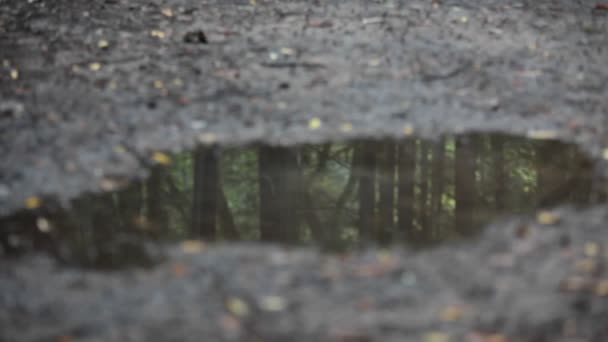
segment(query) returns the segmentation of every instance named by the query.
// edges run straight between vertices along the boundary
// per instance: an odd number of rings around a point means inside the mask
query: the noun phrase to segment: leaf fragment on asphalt
[[[340,125],[340,131],[344,133],[347,133],[352,131],[353,127],[353,125],[349,122],[345,122]]]
[[[560,218],[558,214],[547,210],[542,210],[537,213],[537,222],[543,225],[551,225],[556,224],[559,220]]]
[[[150,36],[157,38],[162,39],[166,37],[166,33],[160,30],[151,30],[150,32]]]
[[[52,227],[50,223],[46,218],[41,217],[36,220],[36,224],[38,228],[39,231],[43,233],[49,233],[52,229]]]
[[[28,209],[35,209],[39,208],[42,202],[40,198],[36,196],[31,196],[25,199],[25,207]]]
[[[181,277],[185,275],[187,271],[187,266],[180,262],[176,262],[178,263],[173,264],[172,270],[174,275],[178,277]]]
[[[226,301],[226,308],[227,308],[229,312],[238,317],[245,317],[249,315],[250,311],[249,306],[244,300],[237,297],[229,297]]]
[[[584,273],[592,273],[596,271],[598,266],[595,260],[591,258],[584,258],[586,259],[578,260],[575,264],[575,269],[577,272]]]
[[[101,63],[97,62],[94,62],[89,64],[89,69],[92,71],[98,71],[100,70],[102,66]]]
[[[321,127],[322,123],[322,121],[318,118],[315,117],[315,118],[310,119],[308,125],[309,129],[314,130],[315,130]]]
[[[595,294],[599,296],[604,297],[608,296],[608,279],[598,281],[595,287]]]
[[[584,246],[584,254],[588,257],[592,258],[597,257],[600,251],[600,247],[598,243],[594,242],[586,242]]]
[[[217,137],[215,133],[203,133],[198,136],[198,138],[199,142],[203,144],[212,144],[216,142],[217,141]]]
[[[424,335],[423,340],[425,342],[448,342],[450,341],[450,337],[448,334],[441,332],[429,332]]]
[[[203,251],[205,247],[204,243],[198,240],[186,240],[181,243],[181,249],[184,253],[189,254],[197,254]]]
[[[413,125],[409,124],[405,124],[403,128],[403,134],[406,136],[411,136],[413,134],[414,130],[414,129]]]
[[[154,161],[159,164],[164,165],[169,165],[171,162],[171,157],[166,154],[162,152],[154,152],[152,156],[153,161]]]
[[[452,322],[460,320],[463,317],[464,311],[463,307],[458,305],[449,305],[451,306],[444,307],[441,311],[439,315],[440,320],[447,322]]]
[[[272,312],[276,312],[281,311],[285,309],[287,305],[286,300],[282,297],[274,295],[268,295],[270,296],[265,296],[261,298],[260,303],[259,303],[261,308],[266,311]]]
[[[557,131],[553,130],[545,129],[540,129],[536,130],[532,130],[528,132],[528,137],[532,139],[539,140],[544,140],[555,139],[557,136]]]

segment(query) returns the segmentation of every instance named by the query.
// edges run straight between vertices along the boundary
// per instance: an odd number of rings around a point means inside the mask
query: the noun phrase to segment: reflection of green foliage
[[[237,228],[243,239],[256,239],[260,236],[258,230],[259,220],[258,212],[259,206],[258,185],[257,156],[255,148],[237,148],[224,151],[222,156],[221,167],[221,180],[224,191]]]
[[[354,144],[340,143],[331,145],[297,147],[298,169],[302,176],[303,190],[309,194],[314,203],[302,203],[297,212],[301,215],[312,208],[321,224],[328,230],[340,229],[337,233],[331,235],[334,243],[347,245],[357,242],[358,206],[355,186],[345,202],[339,218],[336,218],[336,203],[342,194],[351,175]],[[220,165],[222,188],[241,239],[258,239],[260,235],[259,228],[258,149],[254,147],[238,148],[223,149]],[[454,170],[456,150],[456,139],[449,137],[444,140],[445,148],[443,159],[442,191],[440,199],[441,213],[431,212],[431,197],[434,181],[431,177],[432,161],[435,143],[416,139],[416,150],[418,155],[415,173],[414,226],[422,230],[420,211],[424,209],[432,217],[433,229],[433,239],[457,235],[452,232],[454,217],[458,208],[455,197],[455,181]],[[503,153],[505,190],[503,202],[510,213],[528,210],[534,206],[539,176],[538,167],[539,143],[504,137]],[[168,180],[163,184],[164,202],[168,215],[167,238],[187,237],[192,207],[193,162],[191,153],[182,153],[175,156],[168,173]],[[496,191],[496,159],[489,138],[478,136],[471,139],[474,144],[475,176],[475,223],[481,225],[495,215]],[[299,238],[305,242],[314,239],[309,222],[301,218],[297,221],[300,229]],[[421,151],[427,151],[428,165],[427,173],[423,174],[420,165],[420,155]],[[423,182],[427,187],[427,203],[423,209],[419,200]],[[399,201],[395,190],[395,204]],[[330,226],[339,221],[339,227]],[[397,221],[396,209],[393,220]],[[379,173],[377,177],[387,177]]]
[[[299,170],[303,177],[303,187],[313,199],[315,213],[322,224],[329,224],[335,221],[336,202],[344,190],[352,169],[351,164],[354,144],[340,143],[341,144],[297,147]],[[257,239],[259,235],[259,212],[257,148],[231,148],[222,151],[221,168],[222,187],[242,239]],[[534,204],[538,180],[538,156],[539,143],[504,137],[503,155],[505,176],[505,190],[503,201],[510,212],[529,210]],[[494,215],[496,180],[495,157],[489,137],[475,136],[470,139],[475,145],[475,181],[476,185],[475,214],[477,224],[482,224]],[[185,234],[191,203],[193,178],[191,154],[186,153],[176,156],[170,174],[176,193],[171,196],[184,198],[180,203],[189,207],[184,209],[176,206],[177,201],[169,201],[170,220],[172,229],[178,234]],[[441,213],[428,213],[434,216],[435,234],[445,237],[454,235],[450,229],[457,207],[454,192],[454,173],[453,168],[456,149],[456,140],[450,137],[445,140],[443,185],[441,196]],[[336,244],[353,244],[357,239],[357,199],[354,190],[346,201],[339,221],[340,234],[333,234]],[[427,174],[422,174],[419,163],[415,171],[415,196],[421,196],[421,184],[425,181],[429,197],[434,181],[430,176],[431,163],[434,157],[432,147],[436,143],[417,139],[416,143],[418,155],[425,149],[429,161]],[[301,220],[300,240],[307,241],[313,239],[312,231],[305,220]],[[413,225],[422,230],[420,219],[417,215]],[[421,210],[419,201],[414,198],[415,210]],[[301,215],[310,208],[302,207],[299,211]],[[432,203],[428,197],[427,208]],[[338,229],[338,227],[326,227],[326,229]]]
[[[112,265],[131,255],[144,260],[145,250],[137,238],[144,237],[169,240],[189,238],[194,186],[193,155],[189,152],[175,155],[170,167],[159,173],[158,183],[150,179],[135,183],[121,191],[96,197],[86,196],[74,204],[74,213],[56,218],[54,225],[61,228],[55,232],[69,248],[65,249],[66,257],[80,258],[83,264],[99,264]],[[577,150],[564,144],[534,141],[503,136],[501,140],[502,161],[497,163],[496,152],[488,137],[478,136],[473,139],[476,143],[473,150],[474,168],[464,171],[475,172],[473,199],[473,233],[501,213],[529,212],[537,207],[544,190],[542,184],[555,187],[548,195],[560,200],[568,199],[584,203],[589,198],[590,176],[580,173],[591,170],[580,170],[582,159]],[[300,216],[295,222],[299,242],[308,242],[318,238],[319,227],[310,227],[313,221],[302,218],[312,210],[324,231],[320,239],[333,248],[346,248],[359,243],[359,207],[356,180],[345,198],[340,214],[336,216],[338,199],[342,197],[349,179],[357,174],[352,167],[354,151],[364,144],[359,142],[317,146],[307,146],[292,148],[297,157],[297,173],[301,174],[301,189],[294,214]],[[416,140],[415,148],[417,152],[416,167],[405,174],[415,174],[414,197],[411,201],[413,232],[427,239],[424,243],[467,236],[455,227],[455,217],[459,208],[456,198],[456,139],[446,137],[441,179],[432,179],[433,151],[434,142]],[[239,238],[249,240],[260,239],[258,152],[257,147],[223,149],[220,163],[221,183]],[[437,181],[443,182],[440,195],[440,212],[430,206],[434,201],[427,197],[427,204],[421,205],[421,183],[425,183],[430,197]],[[415,239],[398,228],[398,212],[396,207],[392,212],[393,225],[390,237]],[[427,150],[429,163],[426,173],[421,170],[419,154]],[[579,183],[566,187],[568,198],[559,193],[561,182],[573,179]],[[376,180],[376,196],[380,194],[378,187],[380,178],[388,175],[378,172]],[[220,223],[218,236],[224,239],[228,235]],[[421,227],[425,222],[424,214],[430,216],[431,227]],[[158,192],[161,210],[151,196]],[[380,215],[379,202],[376,198],[376,223]],[[398,192],[395,190],[395,204],[399,204]],[[502,191],[497,177],[503,177]],[[160,226],[154,219],[166,222]],[[423,228],[431,231],[425,236]],[[376,143],[379,151],[383,143]],[[147,216],[150,222],[140,219]],[[362,166],[363,172],[370,172]]]
[[[167,197],[164,201],[166,204],[166,208],[169,218],[169,226],[170,234],[176,238],[182,238],[187,237],[190,219],[190,203],[192,195],[193,179],[193,167],[191,153],[186,152],[178,154],[173,158],[173,162],[169,170],[169,178],[166,185],[168,189]]]

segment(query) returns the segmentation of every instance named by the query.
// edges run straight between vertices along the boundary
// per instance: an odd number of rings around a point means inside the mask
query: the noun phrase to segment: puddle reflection
[[[4,221],[6,228],[2,238],[4,252],[19,249],[48,249],[60,259],[88,266],[109,267],[151,263],[155,257],[154,246],[159,242],[198,238],[209,240],[257,240],[296,244],[314,244],[332,250],[343,250],[369,242],[383,244],[402,242],[419,247],[475,236],[485,224],[503,214],[530,212],[541,206],[551,206],[564,203],[585,204],[601,199],[602,195],[594,189],[594,165],[576,147],[559,142],[535,140],[502,135],[465,135],[430,141],[418,139],[350,142],[290,147],[257,146],[225,149],[215,146],[198,147],[195,151],[174,156],[170,167],[156,167],[146,181],[135,183],[121,191],[100,195],[89,195],[74,201],[71,210],[45,216],[23,214]]]

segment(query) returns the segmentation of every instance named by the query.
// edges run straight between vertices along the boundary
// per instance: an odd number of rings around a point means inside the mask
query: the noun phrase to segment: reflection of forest
[[[128,246],[128,256],[139,253],[133,245],[139,236],[147,236],[155,240],[162,239],[201,238],[209,240],[261,240],[291,243],[314,242],[333,248],[344,248],[369,241],[380,243],[399,241],[422,245],[474,235],[492,218],[502,213],[517,213],[560,202],[587,203],[592,195],[592,166],[576,148],[558,142],[535,141],[500,135],[474,135],[444,138],[434,141],[415,139],[400,141],[369,141],[290,147],[250,147],[221,150],[217,147],[202,147],[193,152],[176,156],[170,169],[155,168],[148,179],[117,193],[77,201],[72,212],[54,221],[61,239],[68,240],[78,255],[111,256],[122,259],[121,244]]]

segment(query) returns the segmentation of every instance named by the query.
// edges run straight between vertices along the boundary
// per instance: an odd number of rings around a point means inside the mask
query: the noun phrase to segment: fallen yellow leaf
[[[551,225],[556,223],[559,221],[559,217],[560,216],[555,213],[550,211],[542,210],[537,213],[537,222],[544,225]]]
[[[409,136],[413,134],[414,130],[413,126],[410,124],[405,124],[403,128],[403,133],[405,136]]]
[[[126,148],[122,145],[119,144],[119,145],[114,146],[113,150],[117,153],[120,154],[125,154],[127,152]]]
[[[168,165],[171,163],[171,159],[167,154],[160,152],[154,152],[152,159],[157,163],[163,165]]]
[[[318,129],[322,125],[322,121],[318,118],[312,118],[311,120],[310,118],[308,125],[309,129],[314,130]]]
[[[162,14],[167,17],[172,17],[174,14],[172,9],[170,8],[163,8],[161,11]]]
[[[260,306],[263,310],[273,312],[281,311],[285,309],[287,305],[285,300],[283,297],[275,296],[264,296],[260,301]]]
[[[441,332],[430,332],[426,334],[425,334],[423,338],[423,342],[449,342],[450,338],[448,334]]]
[[[159,89],[165,88],[164,87],[164,82],[160,80],[155,80],[153,83],[154,88]]]
[[[217,137],[216,134],[212,133],[203,133],[199,135],[198,139],[200,143],[205,144],[212,144],[216,142],[217,141]]]
[[[42,202],[40,198],[36,196],[31,196],[25,199],[25,207],[28,209],[34,209],[39,208]]]
[[[345,132],[343,133],[347,133],[353,130],[353,125],[351,123],[347,122],[346,123],[342,123],[340,126],[340,131]]]
[[[162,39],[166,37],[166,33],[160,30],[151,30],[150,33],[151,36],[157,38]]]
[[[528,131],[528,137],[532,139],[541,140],[553,139],[557,137],[557,132],[553,130],[543,129],[537,129],[539,130],[534,130]]]
[[[98,71],[100,70],[102,66],[101,63],[95,62],[94,63],[90,63],[89,65],[89,69],[93,71]]]
[[[229,312],[233,314],[238,317],[244,317],[248,315],[250,311],[249,308],[248,304],[243,300],[239,298],[235,297],[231,297],[226,300],[226,306]]]
[[[598,243],[594,242],[586,242],[584,246],[584,254],[588,257],[592,257],[590,258],[596,257],[598,256],[600,251],[600,247]]]
[[[188,254],[195,254],[199,253],[203,251],[205,246],[201,241],[195,240],[188,240],[183,242],[182,241],[181,247],[182,251]]]
[[[45,218],[39,218],[36,220],[36,224],[37,226],[39,231],[43,233],[49,233],[52,229],[50,222]]]

